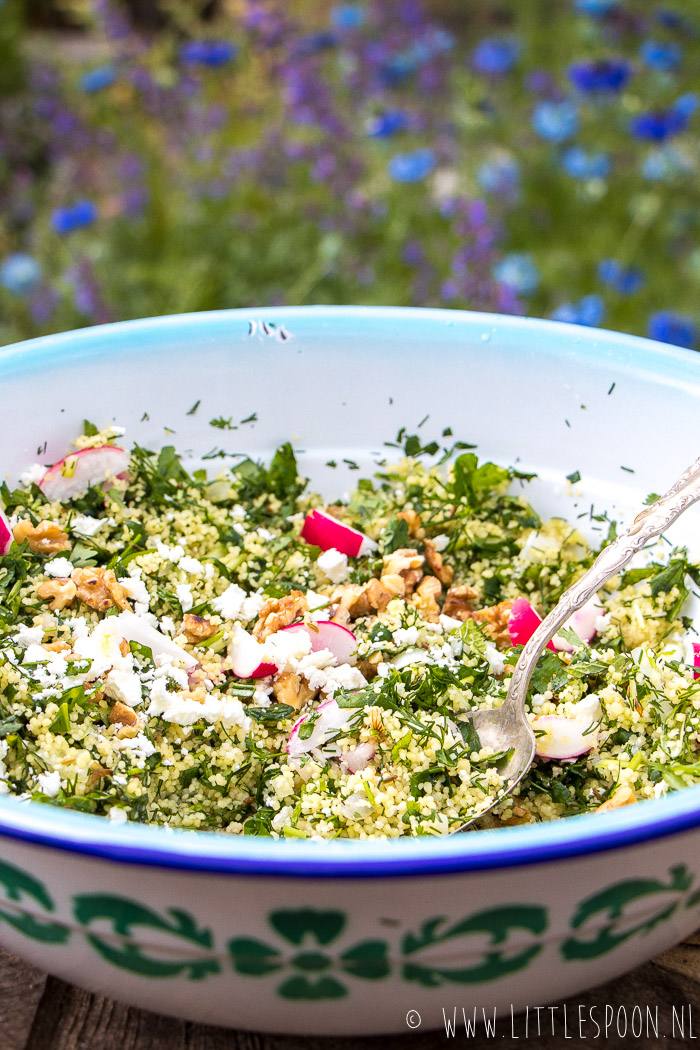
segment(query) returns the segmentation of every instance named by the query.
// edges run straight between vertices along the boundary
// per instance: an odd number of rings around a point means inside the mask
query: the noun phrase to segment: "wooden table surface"
[[[273,1036],[215,1028],[156,1015],[81,990],[43,973],[0,949],[0,1050],[235,1050],[370,1050],[381,1046],[381,1050],[431,1050],[449,1043],[444,1032],[407,1031],[397,1036],[372,1038],[318,1038]],[[481,1033],[474,1039],[458,1033],[455,1042],[481,1050],[498,1044],[525,1050],[557,1050],[562,1047],[628,1046],[674,1050],[696,1045],[694,1039],[700,1040],[700,932],[683,943],[619,979],[567,1001],[570,1016],[576,1016],[579,1006],[627,1006],[629,1017],[635,1005],[659,1007],[659,1037],[635,1039],[630,1032],[625,1040],[594,1040],[591,1034],[583,1040],[576,1034],[566,1040],[561,1024],[554,1035],[526,1039],[521,1035],[517,1043],[504,1034],[496,1040]],[[673,1006],[679,1015],[685,1007],[686,1037],[672,1030]],[[692,1012],[692,1040],[689,1026],[689,1007]]]

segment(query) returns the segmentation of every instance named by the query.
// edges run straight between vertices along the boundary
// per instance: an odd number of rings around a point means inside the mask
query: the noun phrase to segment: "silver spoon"
[[[472,722],[482,746],[491,747],[497,752],[512,750],[512,755],[500,772],[506,782],[500,794],[485,808],[451,833],[461,832],[509,795],[529,770],[535,755],[536,740],[525,714],[525,700],[530,679],[540,656],[549,641],[576,610],[585,604],[608,580],[619,572],[650,540],[664,532],[686,509],[700,499],[700,459],[698,459],[662,497],[639,513],[628,531],[619,536],[599,554],[592,566],[563,594],[557,604],[541,623],[524,647],[517,661],[506,698],[499,709],[474,711]]]

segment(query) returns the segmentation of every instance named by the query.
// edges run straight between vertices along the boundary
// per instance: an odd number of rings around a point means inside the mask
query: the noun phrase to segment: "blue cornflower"
[[[609,258],[601,261],[597,269],[598,278],[605,284],[621,294],[626,295],[636,294],[644,284],[644,274],[639,268],[622,266],[617,260]]]
[[[480,167],[477,173],[477,182],[484,192],[502,195],[512,194],[518,189],[520,182],[520,166],[514,158],[504,156],[485,161]]]
[[[641,45],[639,53],[642,60],[648,67],[666,71],[675,70],[678,66],[682,58],[682,49],[675,43],[670,43],[649,39]]]
[[[520,48],[515,41],[495,38],[482,39],[472,53],[471,62],[474,69],[479,73],[494,76],[504,75],[512,68],[518,57]]]
[[[584,326],[595,327],[599,325],[603,319],[605,311],[605,305],[602,297],[596,294],[592,294],[582,298],[578,302],[562,304],[550,314],[551,319]]]
[[[434,152],[426,147],[408,153],[396,154],[388,163],[389,174],[398,182],[410,183],[420,181],[429,175],[433,170],[436,164],[436,158]]]
[[[380,138],[389,137],[408,128],[410,123],[408,115],[404,112],[399,110],[388,110],[384,112],[376,115],[369,121],[367,134],[371,137]]]
[[[562,165],[567,174],[576,179],[587,180],[598,178],[606,178],[610,171],[611,161],[608,153],[592,153],[579,146],[572,146],[565,151],[562,156]]]
[[[661,181],[675,175],[678,171],[678,164],[674,153],[669,148],[652,150],[644,159],[641,169],[643,177],[651,181]]]
[[[104,66],[92,70],[85,73],[80,80],[80,86],[85,92],[92,93],[97,92],[111,85],[116,80],[116,72],[113,66]]]
[[[182,45],[180,49],[180,60],[187,65],[202,65],[212,67],[220,67],[229,63],[235,58],[238,52],[237,46],[229,41],[221,40],[201,40],[197,41],[190,41]]]
[[[35,259],[25,253],[17,253],[9,256],[0,264],[0,283],[4,288],[18,296],[26,296],[37,288],[41,279],[41,268]]]
[[[575,0],[574,4],[576,12],[592,17],[603,17],[612,11],[618,4],[618,0]]]
[[[698,342],[699,332],[697,324],[690,317],[667,311],[661,311],[650,315],[647,332],[649,338],[690,349],[694,349]]]
[[[594,62],[580,62],[571,64],[568,69],[569,79],[578,90],[585,93],[617,92],[623,89],[632,73],[632,67],[626,60],[619,58],[610,58]]]
[[[688,122],[700,103],[700,98],[694,93],[688,93],[679,97],[667,110],[650,111],[640,114],[632,119],[629,126],[630,131],[635,137],[645,140],[662,142],[673,135],[681,133],[686,129]]]
[[[67,207],[54,209],[51,219],[52,230],[61,235],[66,234],[91,224],[98,218],[98,207],[90,200],[81,200]]]
[[[492,276],[499,282],[519,294],[528,295],[535,292],[539,284],[540,277],[539,272],[531,257],[528,253],[517,252],[506,255],[492,270]]]
[[[534,109],[532,117],[532,125],[537,134],[544,139],[554,142],[562,142],[574,135],[578,129],[579,122],[578,109],[572,101],[566,99],[561,101],[544,100],[539,102]]]
[[[332,9],[331,16],[331,23],[336,30],[351,30],[359,28],[366,22],[366,13],[363,7],[358,4],[343,4]]]

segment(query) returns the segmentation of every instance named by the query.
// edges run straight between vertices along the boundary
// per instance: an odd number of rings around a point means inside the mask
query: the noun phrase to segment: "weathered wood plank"
[[[46,975],[18,958],[0,950],[0,1050],[23,1050],[33,1022],[38,1003],[41,999],[46,981]]]

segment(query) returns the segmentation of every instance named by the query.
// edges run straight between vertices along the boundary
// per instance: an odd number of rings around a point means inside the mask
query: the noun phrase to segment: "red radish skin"
[[[318,629],[304,623],[293,624],[282,628],[283,631],[307,633],[311,639],[311,652],[317,652],[323,650],[329,650],[336,658],[338,664],[349,663],[351,658],[357,647],[357,641],[354,633],[342,625],[329,621],[316,621],[314,626]]]
[[[65,502],[84,494],[90,486],[105,482],[109,478],[116,478],[123,475],[129,465],[130,457],[127,451],[116,446],[106,446],[79,450],[68,455],[49,468],[39,484],[39,488],[50,502]]]
[[[254,679],[263,678],[277,673],[277,666],[265,659],[264,647],[247,632],[239,628],[235,633],[229,650],[231,662],[231,669],[236,677],[243,679]]]
[[[307,543],[317,546],[323,551],[334,549],[347,556],[356,557],[376,549],[376,543],[359,531],[341,522],[322,511],[315,509],[306,516],[301,532],[301,536]]]
[[[590,751],[597,743],[597,730],[591,730],[591,720],[580,718],[573,719],[557,715],[542,715],[532,720],[531,725],[534,731],[543,730],[547,734],[543,736],[536,735],[536,754],[540,757],[561,761],[578,757]]]
[[[13,536],[8,519],[7,518],[2,510],[0,510],[0,556],[3,556],[7,554],[13,542]]]
[[[355,709],[341,709],[334,698],[318,706],[316,712],[318,716],[311,734],[307,739],[302,740],[299,736],[299,728],[309,717],[307,713],[297,720],[291,731],[286,747],[287,752],[292,758],[297,757],[323,745],[327,737],[337,730],[342,730],[353,714]]]
[[[508,622],[508,628],[512,645],[525,645],[535,632],[538,626],[542,623],[542,619],[526,598],[517,598],[513,605]],[[554,644],[550,641],[547,645],[548,649],[556,651]]]
[[[693,653],[694,679],[700,678],[700,643],[694,642],[692,643]]]

